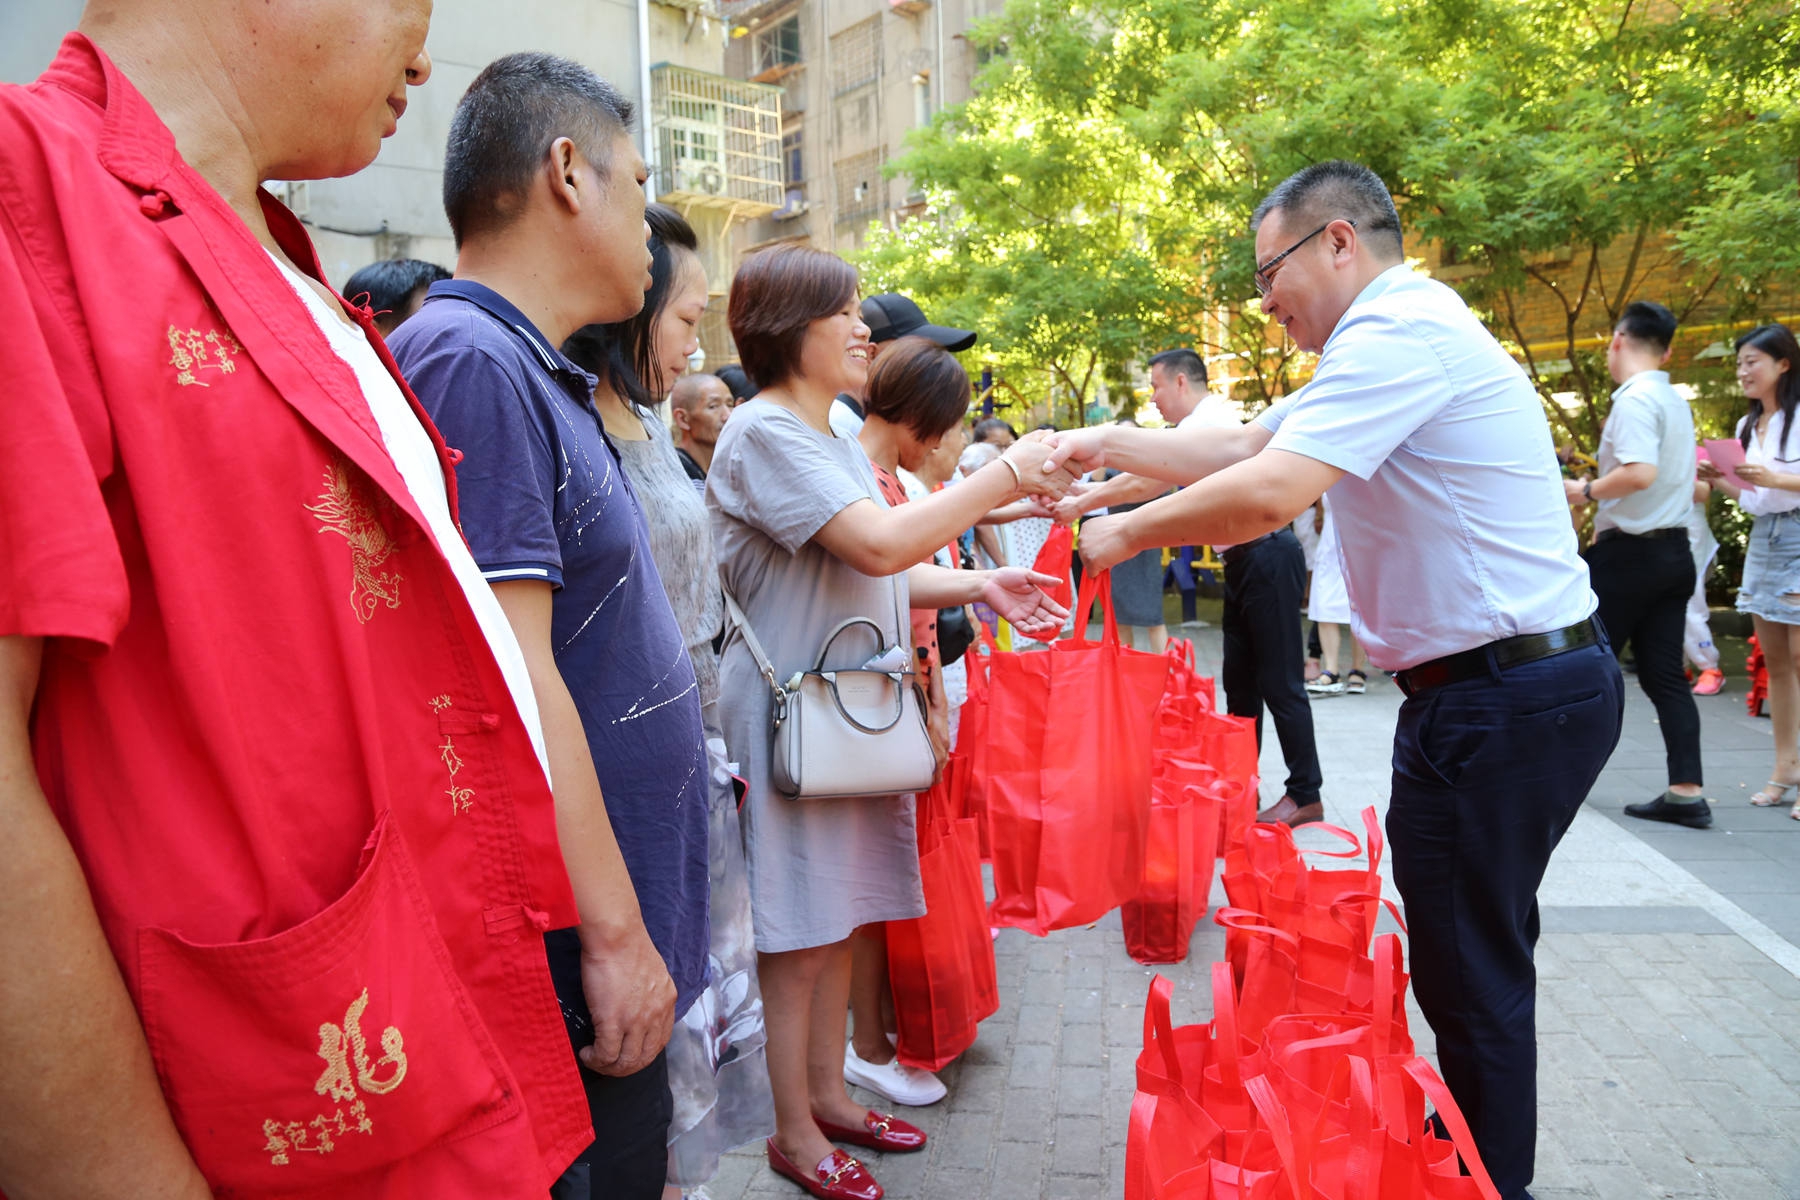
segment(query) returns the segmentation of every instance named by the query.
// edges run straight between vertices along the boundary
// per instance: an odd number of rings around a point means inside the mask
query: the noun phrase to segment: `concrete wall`
[[[398,133],[385,142],[375,163],[352,177],[307,183],[307,213],[328,279],[340,285],[352,271],[379,258],[405,256],[454,265],[454,251],[441,203],[442,158],[451,115],[466,86],[488,61],[516,50],[546,50],[583,62],[635,100],[642,101],[636,0],[506,0],[437,0],[428,45],[435,65],[431,82],[414,91]],[[53,56],[62,36],[80,18],[81,0],[0,0],[0,81],[23,82],[36,76]],[[679,48],[686,14],[652,6],[655,23],[675,28],[662,41]],[[711,61],[717,69],[720,26],[714,20]]]

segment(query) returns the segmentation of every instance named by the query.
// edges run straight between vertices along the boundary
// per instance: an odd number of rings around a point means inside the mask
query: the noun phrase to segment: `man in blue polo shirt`
[[[1622,676],[1593,617],[1597,602],[1577,550],[1547,420],[1526,377],[1453,291],[1405,266],[1399,215],[1381,179],[1360,164],[1328,161],[1297,172],[1264,199],[1253,217],[1262,308],[1302,350],[1320,354],[1312,382],[1239,429],[1165,432],[1148,442],[1125,429],[1062,435],[1045,468],[1070,457],[1090,467],[1099,463],[1193,485],[1129,514],[1092,521],[1083,528],[1082,557],[1101,570],[1144,547],[1210,541],[1244,542],[1287,524],[1329,488],[1343,546],[1355,630],[1376,666],[1392,671],[1408,698],[1398,714],[1387,825],[1396,885],[1407,910],[1415,994],[1434,1031],[1440,1067],[1504,1200],[1527,1198],[1536,1140],[1535,948],[1538,932],[1536,892],[1551,855],[1618,741],[1623,713]]]
[[[449,443],[464,455],[457,472],[462,526],[479,565],[518,633],[543,717],[564,854],[591,856],[600,885],[576,888],[582,926],[547,936],[552,973],[581,1063],[597,1140],[551,1191],[556,1200],[653,1200],[662,1193],[671,1105],[663,1050],[674,1019],[702,993],[708,967],[707,773],[698,693],[692,666],[650,552],[644,514],[592,405],[595,381],[555,349],[581,325],[626,319],[641,309],[648,275],[642,162],[627,132],[632,105],[584,67],[545,54],[516,54],[496,61],[475,78],[452,120],[444,182],[446,210],[460,250],[455,279],[432,286],[421,312],[398,331],[392,347],[400,366]],[[578,804],[564,820],[567,801],[604,793],[604,809]],[[659,955],[643,955],[645,931]]]

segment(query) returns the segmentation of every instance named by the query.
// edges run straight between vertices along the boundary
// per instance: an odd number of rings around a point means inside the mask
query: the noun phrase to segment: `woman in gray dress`
[[[968,573],[919,564],[994,507],[1022,493],[1060,495],[1070,482],[1067,474],[1043,472],[1044,444],[1027,440],[955,487],[893,511],[879,495],[867,456],[855,440],[834,437],[827,416],[838,392],[862,392],[872,348],[859,310],[855,270],[833,254],[786,243],[747,257],[732,284],[728,319],[745,367],[763,390],[734,411],[717,444],[706,490],[723,578],[781,679],[812,667],[827,633],[848,617],[875,621],[887,645],[908,645],[908,607],[941,607],[983,600],[1023,629],[1059,628],[1065,614],[1038,589],[1057,581],[1020,568]],[[852,933],[863,924],[916,917],[923,912],[911,796],[789,800],[776,791],[770,768],[772,694],[738,630],[729,630],[721,667],[721,701],[727,743],[750,785],[744,816],[754,927],[768,1023],[768,1066],[775,1097],[777,1131],[766,1149],[771,1167],[819,1198],[874,1198],[882,1192],[860,1163],[832,1145],[832,1140],[891,1151],[921,1149],[925,1135],[902,1121],[870,1112],[849,1098],[842,1075]],[[840,637],[826,669],[860,666],[877,649],[864,630]]]
[[[710,526],[701,493],[687,476],[655,404],[665,398],[698,344],[698,325],[708,303],[707,282],[692,228],[673,208],[652,204],[645,213],[652,232],[652,282],[641,314],[621,324],[589,326],[575,333],[562,349],[572,360],[599,378],[594,404],[646,515],[653,556],[677,622],[683,631],[699,688],[710,772],[708,844],[710,864],[710,977],[706,990],[677,1022],[666,1050],[672,1105],[666,1197],[679,1197],[713,1179],[723,1153],[769,1135],[775,1124],[765,1056],[762,994],[757,979],[747,882],[733,780],[719,717],[718,666],[713,644],[722,627],[723,605]]]

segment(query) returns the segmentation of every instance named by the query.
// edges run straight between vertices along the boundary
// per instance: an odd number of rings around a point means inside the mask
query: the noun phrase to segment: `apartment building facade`
[[[936,112],[965,100],[984,57],[967,36],[977,21],[1000,12],[1004,0],[719,0],[731,34],[724,67],[726,75],[779,87],[782,93],[781,152],[784,193],[779,208],[747,222],[738,242],[739,251],[778,241],[799,241],[843,253],[863,246],[870,224],[900,221],[922,209],[924,198],[905,177],[885,178],[885,166],[902,152],[906,132],[928,123]]]

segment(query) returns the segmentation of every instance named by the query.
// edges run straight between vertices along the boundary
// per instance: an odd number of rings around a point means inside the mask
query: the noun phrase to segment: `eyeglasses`
[[[1259,266],[1254,273],[1253,280],[1260,296],[1266,296],[1271,288],[1275,268],[1309,241],[1327,229],[1332,222],[1327,222],[1311,232],[1284,251]],[[1357,228],[1355,221],[1346,219],[1353,229]]]

